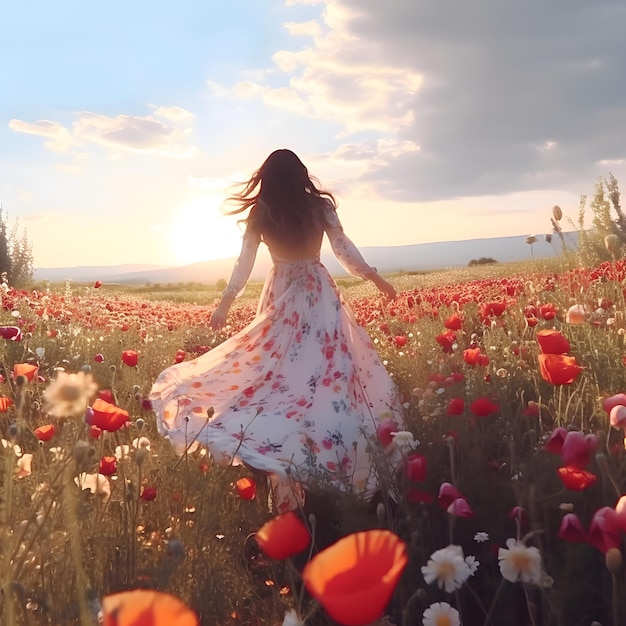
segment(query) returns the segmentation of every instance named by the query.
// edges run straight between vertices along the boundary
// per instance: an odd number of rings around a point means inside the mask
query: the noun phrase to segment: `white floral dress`
[[[295,261],[282,260],[273,255],[273,267],[265,283],[254,322],[220,345],[197,358],[171,366],[159,375],[149,395],[158,418],[158,428],[180,454],[200,444],[207,447],[217,463],[244,463],[271,475],[275,507],[280,511],[295,507],[301,495],[300,485],[311,488],[329,485],[370,497],[379,485],[380,457],[385,458],[377,438],[377,426],[382,419],[392,418],[402,430],[402,408],[398,393],[365,330],[357,324],[334,281],[317,256]],[[343,232],[333,207],[326,207],[327,234],[336,257],[351,274],[363,277],[374,272]],[[260,238],[246,231],[242,251],[226,291],[232,294],[241,293],[252,270]]]

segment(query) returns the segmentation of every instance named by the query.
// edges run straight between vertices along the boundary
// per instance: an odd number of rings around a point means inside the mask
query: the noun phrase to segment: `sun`
[[[204,261],[235,257],[239,254],[241,248],[242,228],[236,223],[241,216],[225,216],[220,209],[222,197],[200,196],[191,199],[183,206],[171,222],[169,229],[169,237],[174,255],[178,263],[185,265]]]

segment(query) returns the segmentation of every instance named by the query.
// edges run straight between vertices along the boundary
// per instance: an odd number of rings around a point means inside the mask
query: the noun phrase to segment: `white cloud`
[[[283,25],[290,35],[297,36],[319,37],[322,32],[321,26],[317,20],[311,20],[307,22],[298,22],[300,23],[288,22],[284,23]]]
[[[46,146],[51,150],[57,152],[65,152],[76,143],[68,129],[58,122],[47,120],[41,120],[31,123],[16,119],[12,119],[9,123],[9,128],[16,132],[39,136],[48,139]]]
[[[42,120],[32,123],[14,119],[10,121],[9,127],[16,132],[31,134],[47,138],[46,147],[57,152],[66,152],[71,148],[92,143],[119,150],[153,154],[171,157],[190,157],[197,149],[188,142],[189,130],[159,120],[151,116],[144,117],[127,115],[121,115],[110,117],[90,112],[82,112],[69,129],[58,122],[46,120]],[[188,122],[193,115],[180,107],[158,107],[154,114],[171,121]],[[73,166],[60,164],[59,168],[69,172]],[[81,154],[75,153],[76,158],[80,158]]]
[[[192,121],[194,118],[194,114],[184,108],[177,106],[160,106],[158,107],[151,105],[154,109],[154,115],[168,120],[174,122],[184,123]]]

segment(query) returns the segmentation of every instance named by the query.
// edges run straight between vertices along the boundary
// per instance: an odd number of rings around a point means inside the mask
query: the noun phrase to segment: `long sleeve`
[[[234,267],[227,287],[223,294],[225,296],[235,298],[240,296],[243,292],[252,271],[254,265],[259,244],[261,239],[259,233],[254,233],[247,229],[243,236],[242,247],[239,257]]]
[[[342,227],[336,212],[333,206],[329,204],[324,209],[324,215],[326,223],[325,231],[330,242],[333,252],[343,268],[352,275],[366,279],[377,272],[376,268],[368,265],[355,245],[345,234]]]

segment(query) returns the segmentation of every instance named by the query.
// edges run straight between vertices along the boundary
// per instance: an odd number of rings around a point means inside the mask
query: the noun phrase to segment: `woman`
[[[395,288],[366,263],[352,242],[343,234],[332,195],[319,189],[296,154],[284,149],[273,152],[233,199],[239,205],[231,214],[249,211],[241,252],[226,290],[210,321],[213,328],[224,327],[231,304],[246,286],[261,241],[268,246],[274,264],[262,291],[255,321],[216,348],[193,360],[174,365],[163,372],[155,382],[150,396],[159,420],[159,428],[180,454],[199,443],[206,446],[219,464],[241,462],[267,473],[272,478],[274,505],[279,512],[301,504],[302,489],[337,488],[370,497],[379,485],[380,457],[385,458],[376,436],[379,421],[391,417],[401,430],[402,410],[398,395],[367,333],[356,323],[339,290],[318,257],[325,232],[338,259],[350,273],[372,281],[390,299],[396,296]]]

